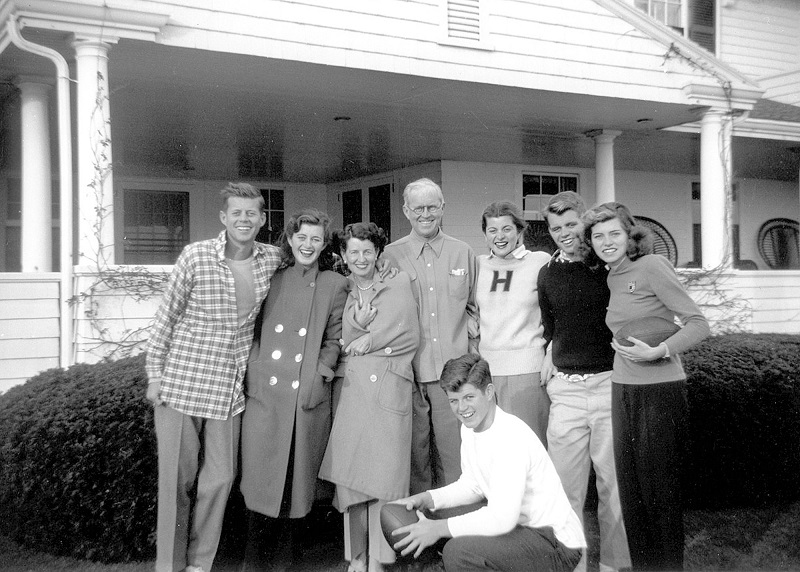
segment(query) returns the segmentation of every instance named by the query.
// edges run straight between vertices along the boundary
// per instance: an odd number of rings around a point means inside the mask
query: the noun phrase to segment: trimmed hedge
[[[684,359],[688,380],[688,397],[690,412],[689,440],[684,487],[688,506],[713,508],[779,502],[800,498],[800,359],[800,336],[773,334],[732,334],[710,338],[685,354]]]
[[[91,365],[79,364],[66,370],[56,369],[46,371],[0,396],[0,530],[24,546],[54,554],[105,562],[138,560],[154,556],[154,534],[156,518],[157,460],[151,406],[144,398],[146,387],[143,355],[114,362]]]
[[[0,530],[27,547],[61,555],[106,562],[150,559],[154,556],[157,480],[157,466],[151,407],[144,397],[146,382],[143,355],[110,363],[75,366],[66,370],[49,370],[0,396]],[[688,506],[714,508],[786,501],[800,497],[800,336],[735,334],[711,338],[684,355],[687,373],[690,423],[685,491]]]

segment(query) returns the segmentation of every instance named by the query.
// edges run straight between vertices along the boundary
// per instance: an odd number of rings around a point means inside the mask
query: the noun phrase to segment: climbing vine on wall
[[[91,228],[93,243],[96,247],[91,253],[81,252],[83,259],[89,261],[89,271],[78,276],[79,290],[70,301],[71,305],[82,311],[88,327],[76,333],[76,339],[83,352],[87,352],[106,360],[113,360],[140,353],[147,338],[148,326],[129,326],[130,318],[126,316],[126,310],[130,305],[152,300],[163,293],[168,277],[166,273],[154,272],[143,266],[117,266],[109,263],[108,254],[113,248],[114,244],[104,244],[104,227],[113,220],[113,211],[106,207],[108,194],[113,192],[109,187],[109,181],[112,170],[110,120],[105,117],[109,96],[105,93],[103,75],[97,72],[98,85],[91,122],[90,139],[94,171],[89,185],[94,201],[94,216]]]

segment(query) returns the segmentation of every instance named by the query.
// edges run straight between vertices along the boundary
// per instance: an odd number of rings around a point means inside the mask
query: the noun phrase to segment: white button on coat
[[[306,328],[301,328],[298,333],[300,337],[305,337],[307,333],[307,332]]]
[[[298,353],[295,357],[295,361],[298,363],[302,361],[302,354]]]
[[[392,352],[392,348],[390,347],[386,347],[384,351],[385,351],[386,354],[391,354]]]
[[[294,380],[292,383],[292,387],[293,389],[297,389],[299,386],[299,380]]]
[[[375,382],[377,381],[377,376],[374,374],[373,373],[370,377],[370,381],[374,383]]]
[[[271,355],[274,360],[277,360],[281,358],[281,354],[282,355],[280,350],[274,350]]]
[[[277,324],[275,327],[275,332],[280,333],[283,331],[284,327],[282,324]]]
[[[269,382],[269,384],[274,386],[275,385],[277,384],[277,379],[275,376],[271,376]]]

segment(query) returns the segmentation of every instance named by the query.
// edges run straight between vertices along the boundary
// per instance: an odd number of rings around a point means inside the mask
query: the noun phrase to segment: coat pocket
[[[309,410],[314,408],[325,402],[330,403],[332,394],[330,384],[324,379],[332,377],[333,371],[323,364],[318,363],[317,370],[307,395],[307,399],[302,404],[303,409]]]
[[[378,405],[383,409],[402,416],[410,415],[412,407],[412,378],[408,373],[412,370],[405,364],[401,365],[388,361],[381,376],[377,394]]]

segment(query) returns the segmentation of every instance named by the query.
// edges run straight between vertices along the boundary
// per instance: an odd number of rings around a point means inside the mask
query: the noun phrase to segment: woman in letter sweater
[[[525,249],[522,239],[526,223],[519,208],[513,203],[501,201],[488,205],[482,214],[482,227],[486,242],[491,252],[478,258],[478,275],[476,287],[476,301],[480,315],[480,333],[479,352],[489,364],[500,407],[525,421],[533,430],[545,446],[550,402],[540,377],[544,351],[543,329],[537,291],[537,280],[540,269],[549,262],[550,256],[544,252],[532,252]]]

